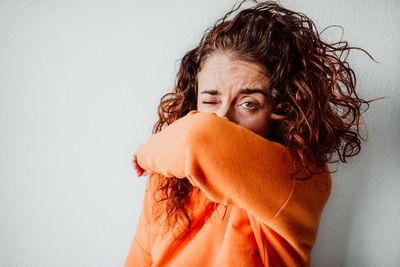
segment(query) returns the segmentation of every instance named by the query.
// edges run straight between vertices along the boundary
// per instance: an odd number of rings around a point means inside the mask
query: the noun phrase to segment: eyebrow
[[[266,92],[265,91],[260,89],[256,89],[244,88],[239,90],[239,94],[249,94],[260,93],[266,96]],[[221,93],[217,90],[205,90],[200,93],[202,94],[217,95],[221,95]]]

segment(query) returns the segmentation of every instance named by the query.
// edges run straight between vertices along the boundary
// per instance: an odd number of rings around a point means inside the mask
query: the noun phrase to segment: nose
[[[233,121],[233,117],[234,109],[230,103],[225,103],[225,104],[220,106],[218,110],[215,111],[216,114],[220,117],[226,117],[230,120]]]

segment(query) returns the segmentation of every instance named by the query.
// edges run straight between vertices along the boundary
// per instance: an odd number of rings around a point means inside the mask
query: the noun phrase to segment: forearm
[[[193,112],[178,120],[159,133],[151,136],[146,144],[139,149],[138,156],[138,163],[145,169],[160,173],[167,177],[174,176],[181,178],[187,177],[193,185],[198,186],[212,201],[237,206],[251,212],[264,222],[274,216],[289,198],[295,182],[289,178],[293,170],[291,158],[286,148],[280,144],[269,141],[245,128],[230,121],[226,118],[221,118],[214,114]]]

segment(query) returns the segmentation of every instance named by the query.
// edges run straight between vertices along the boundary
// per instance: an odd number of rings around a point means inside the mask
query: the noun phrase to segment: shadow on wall
[[[398,216],[390,208],[390,203],[396,203],[399,167],[398,162],[400,147],[400,116],[395,114],[400,114],[400,107],[397,96],[385,95],[385,99],[373,103],[364,118],[367,122],[368,134],[368,142],[362,142],[362,148],[360,154],[350,159],[348,163],[333,164],[329,166],[332,171],[338,168],[337,172],[332,174],[332,189],[331,194],[322,216],[316,243],[312,252],[311,263],[312,267],[327,266],[392,266],[398,256],[392,255],[398,242],[394,240],[398,233],[394,230]]]
[[[363,180],[363,177],[368,177],[369,170],[363,166],[358,162],[360,164],[346,163],[347,167],[343,164],[330,166],[331,170],[339,169],[338,171],[332,174],[332,189],[331,194],[322,216],[316,243],[312,252],[311,261],[311,266],[317,267],[321,266],[330,267],[345,266],[348,257],[351,257],[350,240],[352,231],[358,225],[355,225],[355,216],[357,216],[357,209],[362,198],[362,192],[367,188],[367,181]]]

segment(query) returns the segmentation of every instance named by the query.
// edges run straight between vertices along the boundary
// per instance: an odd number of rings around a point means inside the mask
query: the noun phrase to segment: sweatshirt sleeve
[[[221,118],[214,113],[205,113],[197,111],[191,111],[185,116],[179,119],[158,133],[152,135],[145,144],[140,147],[137,156],[139,165],[143,168],[163,175],[167,177],[187,178],[193,185],[199,187],[211,201],[240,207],[250,212],[264,223],[276,215],[289,199],[294,186],[294,180],[289,178],[293,170],[293,164],[288,150],[281,144],[267,140],[244,127],[230,121],[225,117]]]
[[[136,231],[130,247],[128,255],[125,261],[124,267],[147,267],[151,266],[152,262],[151,251],[151,222],[152,200],[152,183],[153,177],[150,176],[147,183],[143,202],[142,209]]]

